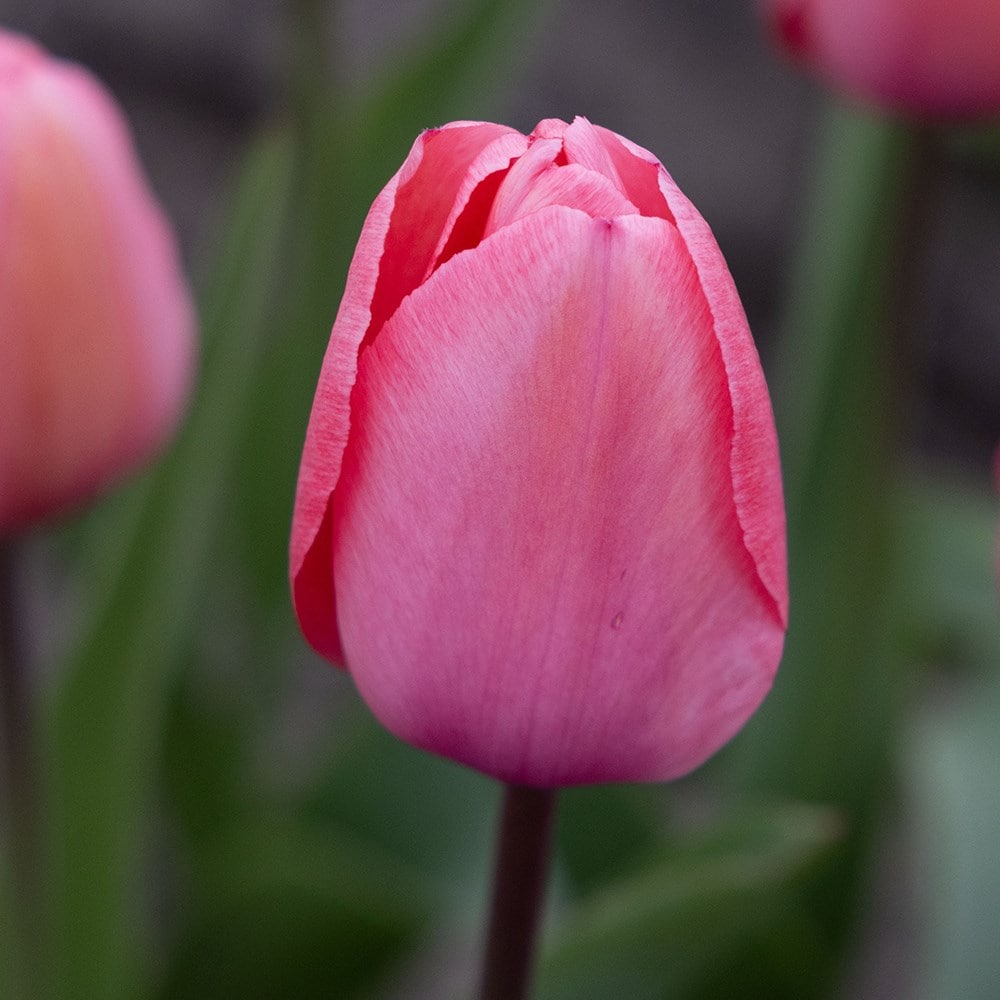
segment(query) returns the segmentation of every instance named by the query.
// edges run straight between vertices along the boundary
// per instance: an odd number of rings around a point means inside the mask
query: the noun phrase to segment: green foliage
[[[781,366],[773,383],[786,484],[791,612],[784,658],[772,694],[731,749],[730,760],[740,783],[774,794],[842,808],[852,833],[834,865],[810,887],[811,907],[833,942],[843,942],[856,912],[859,883],[888,798],[901,666],[893,616],[898,546],[894,464],[899,401],[890,377],[891,346],[897,318],[889,302],[901,246],[914,138],[907,129],[845,108],[834,108],[826,124],[805,244],[793,279]]]
[[[192,1000],[224,997],[263,998],[363,997],[382,982],[408,948],[412,948],[425,921],[429,900],[428,888],[403,867],[363,842],[353,841],[327,827],[285,819],[256,817],[219,836],[204,860],[199,879],[195,912],[173,953],[161,994],[162,1000]]]
[[[788,807],[760,815],[736,818],[712,827],[702,839],[665,845],[651,864],[591,895],[570,912],[555,934],[543,965],[538,995],[543,1000],[582,1000],[621,996],[636,1000],[656,1000],[694,995],[699,981],[733,954],[749,932],[780,923],[792,901],[784,891],[828,850],[840,832],[836,817],[827,811]]]
[[[919,1000],[985,1000],[995,997],[1000,976],[1000,953],[996,945],[996,917],[1000,888],[1000,859],[997,852],[997,821],[1000,814],[1000,783],[997,779],[997,763],[1000,759],[1000,676],[995,673],[957,696],[944,693],[917,719],[909,736],[909,783],[920,830],[915,867],[916,897],[921,904],[921,956],[914,976]]]
[[[51,786],[53,918],[55,922],[56,996],[125,997],[134,971],[133,892],[144,811],[151,793],[168,682],[194,626],[209,555],[231,468],[232,443],[249,398],[266,312],[264,308],[282,231],[284,201],[289,178],[287,137],[267,136],[250,155],[237,195],[217,277],[206,295],[203,328],[205,352],[203,381],[175,448],[152,476],[138,519],[129,518],[133,535],[117,578],[61,678],[52,713],[51,759],[48,763]]]
[[[429,876],[438,878],[443,886],[453,888],[464,879],[480,883],[492,852],[493,817],[496,811],[497,788],[494,783],[470,770],[413,749],[393,738],[363,709],[355,711],[342,744],[306,806],[309,816],[324,822],[336,822]]]

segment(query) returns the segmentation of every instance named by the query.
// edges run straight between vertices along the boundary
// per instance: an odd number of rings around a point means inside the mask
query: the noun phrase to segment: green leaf
[[[242,445],[240,493],[247,499],[239,511],[242,560],[250,569],[269,629],[294,627],[287,597],[287,536],[302,445],[318,375],[356,241],[371,202],[399,166],[420,131],[458,117],[488,118],[501,82],[509,83],[530,46],[533,30],[549,4],[522,0],[462,0],[449,4],[423,38],[395,57],[368,89],[346,107],[336,94],[308,94],[299,100],[305,107],[295,185],[295,241],[285,300],[285,324],[269,344],[264,381]]]
[[[743,944],[744,936],[780,920],[791,900],[784,892],[839,839],[841,831],[837,817],[825,809],[788,807],[735,821],[686,846],[678,845],[654,864],[622,882],[592,895],[572,910],[555,932],[540,967],[538,1000],[583,1000],[612,997],[646,1000],[681,997]]]
[[[578,893],[587,893],[603,883],[630,873],[645,862],[662,843],[662,788],[655,786],[627,785],[604,785],[567,789],[560,792],[558,815],[557,848],[562,872],[567,876],[571,888]]]
[[[407,869],[368,846],[329,828],[306,827],[292,820],[271,820],[235,828],[219,839],[205,857],[199,873],[196,914],[176,947],[161,994],[162,1000],[214,1000],[225,997],[319,1000],[365,996],[384,981],[418,940],[429,910],[429,888]]]
[[[900,577],[904,584],[901,611],[913,656],[921,662],[990,669],[1000,662],[1000,635],[996,572],[998,513],[1000,509],[992,483],[963,483],[957,476],[939,477],[927,475],[908,477],[901,493],[900,511],[903,536],[908,542],[901,556]]]
[[[448,4],[427,32],[422,44],[395,58],[390,69],[356,110],[353,132],[365,164],[383,184],[400,163],[419,131],[453,120],[489,118],[497,103],[498,82],[514,80],[530,48],[530,43],[550,4],[536,0],[462,0]]]
[[[135,955],[135,874],[140,852],[143,816],[156,774],[161,722],[168,683],[197,612],[210,549],[232,465],[233,446],[251,393],[270,293],[270,281],[284,232],[285,204],[290,172],[290,152],[287,137],[275,134],[260,140],[247,160],[220,252],[220,267],[202,305],[204,358],[202,382],[175,447],[153,474],[113,589],[60,679],[51,716],[49,773],[51,788],[53,914],[56,944],[57,996],[117,998],[127,994]]]
[[[308,816],[349,830],[455,890],[473,885],[476,894],[484,893],[492,854],[497,810],[499,784],[469,769],[408,746],[384,730],[361,705],[348,725],[348,734],[308,810]]]
[[[186,843],[197,845],[223,827],[247,807],[248,761],[248,722],[234,705],[222,704],[192,670],[181,677],[167,707],[164,720],[163,745],[164,784],[172,816],[180,824]]]
[[[922,929],[917,974],[919,1000],[994,1000],[1000,980],[1000,951],[997,947],[997,902],[1000,898],[1000,856],[997,846],[1000,823],[1000,782],[996,776],[1000,755],[1000,674],[995,674],[950,698],[939,698],[918,718],[908,741],[908,769],[917,853],[911,870],[915,873]]]
[[[772,690],[760,710],[724,754],[738,784],[786,797],[831,804],[847,813],[853,837],[836,870],[814,889],[813,902],[831,933],[843,937],[849,924],[869,840],[883,808],[899,717],[901,668],[893,618],[898,544],[894,455],[898,387],[892,384],[893,313],[890,307],[903,247],[902,227],[909,205],[916,137],[908,128],[852,109],[836,106],[826,121],[805,244],[799,257],[784,325],[783,363],[772,382],[785,477],[788,520],[790,620],[784,656]]]

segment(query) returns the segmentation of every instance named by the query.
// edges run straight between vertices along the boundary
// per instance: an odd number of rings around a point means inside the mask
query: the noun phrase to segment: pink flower
[[[291,580],[296,611],[306,638],[322,655],[347,667],[376,716],[400,738],[505,780],[537,786],[674,778],[696,767],[740,729],[769,689],[783,646],[787,609],[784,516],[776,439],[766,387],[737,293],[709,228],[650,152],[579,117],[572,123],[544,120],[529,137],[497,124],[458,122],[421,134],[400,170],[376,199],[362,231],[319,380],[301,467],[291,540]]]
[[[154,454],[178,421],[191,379],[194,348],[192,308],[171,232],[143,180],[125,122],[110,96],[83,69],[53,60],[28,40],[0,30],[0,536],[80,502]]]
[[[891,110],[933,118],[960,118],[1000,114],[1000,2],[996,0],[758,0],[778,39],[796,56],[834,86]]]

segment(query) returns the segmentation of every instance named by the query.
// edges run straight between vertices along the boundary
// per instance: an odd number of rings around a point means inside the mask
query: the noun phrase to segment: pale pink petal
[[[568,126],[568,124],[560,119],[543,119],[536,126],[531,135],[531,139],[557,139],[561,140]]]
[[[529,196],[534,185],[552,166],[562,151],[562,142],[558,139],[540,139],[534,141],[507,173],[497,191],[486,226],[486,235],[512,222],[519,205],[523,199]]]
[[[670,778],[695,767],[741,726],[769,688],[784,637],[781,617],[759,583],[734,506],[730,451],[733,428],[730,379],[749,376],[726,368],[697,274],[675,228],[664,220],[628,216],[609,222],[555,206],[530,215],[448,262],[401,304],[361,361],[352,406],[354,421],[336,497],[332,540],[339,626],[353,677],[377,716],[400,737],[508,780],[541,785]]]
[[[621,192],[625,190],[614,163],[607,150],[597,129],[585,117],[577,116],[563,134],[563,144],[565,155],[569,163],[576,163],[605,177]]]
[[[307,430],[298,479],[290,542],[290,573],[294,607],[305,637],[315,649],[337,663],[342,661],[335,621],[333,586],[329,549],[329,501],[340,473],[340,464],[350,425],[350,396],[356,375],[358,350],[371,321],[369,304],[377,280],[397,187],[423,155],[420,139],[403,166],[376,199],[369,212],[352,261],[344,293],[323,362]]]
[[[340,474],[340,463],[350,426],[350,397],[356,376],[358,354],[362,344],[373,339],[387,319],[428,273],[466,176],[481,153],[497,140],[517,132],[500,125],[460,122],[421,134],[403,165],[378,196],[368,214],[350,268],[344,293],[323,363],[306,436],[297,489],[290,545],[290,572],[295,609],[305,636],[318,652],[336,661],[342,660],[336,626],[329,546],[323,542],[329,538],[330,499]]]
[[[512,167],[500,185],[485,230],[486,236],[541,208],[556,205],[576,208],[594,217],[612,218],[619,215],[636,213],[636,209],[613,183],[604,176],[578,164],[557,165],[555,161],[562,151],[562,144],[557,140],[538,140]]]

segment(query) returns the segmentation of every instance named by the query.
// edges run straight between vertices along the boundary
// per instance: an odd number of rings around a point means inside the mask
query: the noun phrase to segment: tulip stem
[[[37,762],[34,741],[36,735],[29,679],[28,641],[22,597],[19,587],[17,552],[12,544],[0,544],[0,718],[0,752],[3,768],[4,811],[6,815],[7,855],[6,931],[10,937],[9,948],[17,960],[14,970],[13,996],[41,997],[41,903],[42,899]]]
[[[557,792],[553,790],[506,785],[496,859],[494,890],[483,972],[481,1000],[525,1000],[530,987],[538,928],[542,913],[548,876]]]

